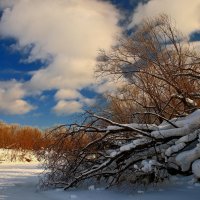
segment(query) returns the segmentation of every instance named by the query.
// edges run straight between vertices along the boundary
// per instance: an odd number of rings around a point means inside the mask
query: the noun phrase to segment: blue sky
[[[200,15],[198,9],[200,5],[200,0],[194,0],[190,2],[186,0],[109,0],[100,1],[94,0],[33,0],[0,0],[0,119],[9,123],[20,123],[18,124],[37,126],[43,128],[55,125],[74,121],[88,107],[95,104],[95,96],[114,89],[114,84],[109,83],[105,80],[95,80],[94,76],[94,67],[96,63],[96,58],[99,49],[109,50],[111,46],[116,44],[116,36],[121,35],[124,30],[128,30],[141,22],[146,17],[151,17],[164,12],[171,16],[176,22],[177,26],[183,33],[194,41],[196,41],[192,43],[198,47],[200,38]]]

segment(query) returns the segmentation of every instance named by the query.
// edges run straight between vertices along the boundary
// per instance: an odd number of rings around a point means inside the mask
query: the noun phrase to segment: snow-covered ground
[[[199,200],[200,194],[200,184],[193,184],[190,177],[184,178],[178,178],[174,177],[171,181],[171,184],[160,186],[153,189],[149,189],[146,191],[142,189],[137,189],[133,190],[125,188],[118,188],[110,190],[106,190],[95,188],[91,186],[87,189],[77,189],[66,191],[59,189],[52,190],[46,191],[40,191],[37,186],[39,174],[42,172],[42,169],[38,167],[38,163],[0,163],[0,200],[71,200],[69,199],[79,200],[132,200],[180,200],[178,199],[185,200]]]
[[[13,162],[17,163],[28,162],[38,162],[37,158],[36,157],[32,151],[25,150],[21,150],[5,149],[0,149],[0,163],[1,161],[4,162]]]

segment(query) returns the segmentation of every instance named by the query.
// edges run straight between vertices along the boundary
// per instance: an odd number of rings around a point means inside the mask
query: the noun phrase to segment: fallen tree
[[[154,182],[162,181],[170,173],[194,174],[199,179],[200,168],[198,159],[200,158],[200,145],[198,141],[200,136],[200,110],[197,110],[186,117],[164,121],[160,125],[150,124],[121,124],[105,118],[93,114],[89,114],[90,120],[90,124],[83,125],[73,124],[73,126],[67,127],[67,133],[61,136],[51,148],[49,154],[45,154],[46,166],[51,172],[47,173],[43,183],[49,186],[65,187],[65,189],[76,186],[89,179],[106,182],[108,187],[126,181],[133,183],[140,183],[147,184]],[[97,138],[87,143],[84,147],[66,151],[62,151],[64,142],[69,137],[77,137],[77,134],[82,134],[85,133],[95,136]],[[103,123],[105,125],[99,125]]]

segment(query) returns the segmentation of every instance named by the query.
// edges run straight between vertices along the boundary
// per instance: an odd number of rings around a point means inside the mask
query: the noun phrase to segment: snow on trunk
[[[166,150],[165,155],[169,157],[170,156],[175,153],[179,152],[181,150],[186,147],[187,143],[188,143],[195,140],[198,136],[198,135],[200,132],[199,128],[198,130],[194,131],[194,132],[182,137],[175,142],[175,145],[174,145],[170,147]]]
[[[200,159],[199,159],[195,161],[194,162],[192,165],[192,171],[195,176],[195,177],[199,179],[200,177]]]
[[[162,123],[159,127],[158,125],[159,130],[151,132],[151,136],[157,138],[167,138],[175,136],[179,137],[184,136],[185,136],[191,133],[195,130],[200,128],[200,109],[197,110],[191,114],[184,118],[182,118],[175,120],[169,120],[176,126],[180,128],[172,128],[172,125],[167,125],[163,126]]]
[[[186,151],[182,152],[176,156],[176,160],[177,164],[181,167],[182,171],[184,172],[189,170],[192,162],[193,162],[197,159],[200,158],[200,147],[198,143],[197,147],[191,150]]]

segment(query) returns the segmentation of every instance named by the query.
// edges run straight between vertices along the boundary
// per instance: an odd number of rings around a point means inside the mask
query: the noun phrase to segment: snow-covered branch
[[[197,170],[200,162],[194,162],[200,158],[200,144],[196,144],[199,138],[200,132],[200,109],[185,117],[170,120],[171,123],[164,121],[160,125],[150,124],[139,124],[135,123],[125,124],[118,123],[104,117],[92,114],[91,117],[96,122],[88,124],[74,127],[70,126],[65,130],[70,129],[67,134],[75,136],[77,134],[88,134],[95,133],[96,135],[92,141],[86,143],[82,148],[65,151],[62,150],[65,138],[62,133],[62,140],[59,140],[60,144],[52,148],[46,159],[48,167],[51,171],[48,175],[49,183],[57,185],[62,185],[66,189],[77,185],[88,179],[107,180],[109,185],[117,184],[124,179],[123,177],[130,173],[135,175],[131,178],[131,182],[138,182],[144,175],[155,181],[162,180],[166,174],[164,171],[169,172],[173,169],[178,172],[188,172],[193,170],[196,177],[198,173]],[[127,137],[132,138],[127,141]],[[65,176],[64,181],[61,177]]]

